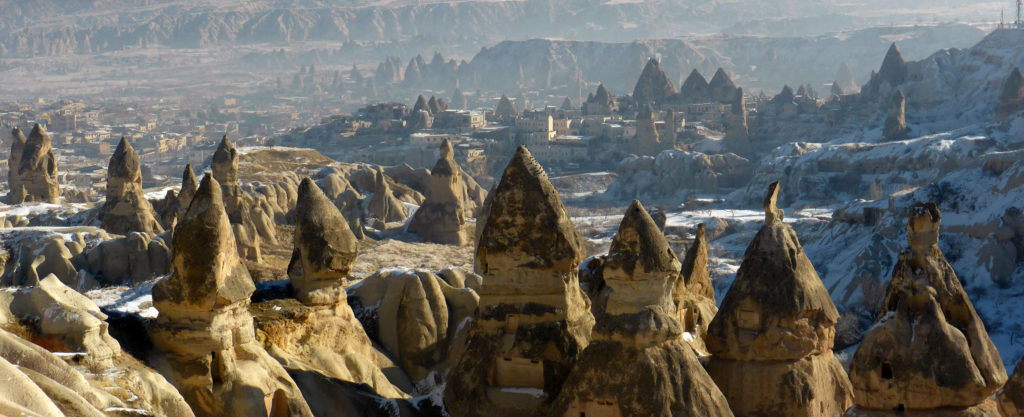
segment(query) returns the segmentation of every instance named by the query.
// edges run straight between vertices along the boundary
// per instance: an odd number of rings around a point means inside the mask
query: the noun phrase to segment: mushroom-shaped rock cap
[[[312,279],[329,278],[342,280],[347,276],[358,254],[358,242],[344,218],[335,206],[309,177],[305,177],[300,183],[295,211],[296,218],[295,243],[302,264],[304,275]]]
[[[237,181],[238,161],[238,154],[236,149],[226,135],[224,135],[212,158],[211,165],[214,177],[218,182],[228,184],[233,184]]]
[[[141,169],[139,157],[137,153],[123,135],[118,146],[109,161],[107,173],[108,177],[120,178],[135,182],[141,183]]]
[[[172,316],[184,311],[208,312],[234,303],[247,301],[255,288],[248,271],[238,258],[235,240],[224,206],[221,187],[210,175],[205,175],[188,209],[177,225],[172,239],[173,253],[171,277],[157,283],[153,291],[154,303],[162,315],[169,312]]]
[[[639,268],[640,272],[649,273],[660,272],[677,273],[680,267],[676,256],[670,247],[664,235],[639,201],[635,200],[627,210],[613,239],[609,251],[608,258],[605,264],[605,269],[620,269],[637,279],[639,277],[633,273]]]
[[[560,198],[543,169],[532,156],[525,146],[520,146],[507,166],[499,183],[492,194],[487,197],[491,200],[490,209],[477,246],[476,261],[479,270],[485,273],[490,269],[547,268],[563,271],[575,271],[583,257],[582,239],[572,223]],[[518,260],[515,265],[504,263],[498,264],[491,262],[491,258],[496,256]]]
[[[746,250],[736,277],[708,331],[708,347],[712,354],[738,360],[794,360],[831,349],[834,335],[833,327],[839,317],[836,307],[804,251],[794,230],[781,221],[781,215],[773,215],[779,188],[774,182],[765,201],[766,222]],[[752,331],[757,337],[746,337]]]

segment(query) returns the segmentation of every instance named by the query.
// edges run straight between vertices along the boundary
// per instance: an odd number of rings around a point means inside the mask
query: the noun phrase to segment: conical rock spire
[[[359,252],[358,242],[343,216],[312,180],[306,176],[300,183],[295,211],[296,221],[294,242],[295,247],[288,273],[297,298],[307,304],[332,304],[345,301],[344,283]]]

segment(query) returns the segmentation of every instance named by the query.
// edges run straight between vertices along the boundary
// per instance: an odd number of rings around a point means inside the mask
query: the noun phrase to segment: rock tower
[[[887,116],[883,128],[883,138],[888,141],[894,141],[906,139],[908,136],[908,130],[906,122],[906,98],[902,90],[898,90],[893,95],[887,109]]]
[[[116,234],[127,234],[131,232],[143,232],[153,235],[162,233],[163,229],[150,202],[146,199],[142,189],[142,177],[139,156],[127,140],[123,136],[118,146],[109,161],[107,173],[107,181],[106,200],[101,209],[100,219],[103,229]]]
[[[933,203],[919,203],[911,208],[908,229],[909,251],[902,253],[894,268],[883,304],[882,316],[867,333],[854,356],[850,371],[857,407],[849,411],[848,416],[865,416],[900,415],[916,412],[925,415],[954,416],[997,416],[996,405],[990,398],[1008,379],[998,352],[989,338],[986,330],[956,275],[938,247],[941,214]]]
[[[56,160],[49,135],[39,124],[35,124],[24,146],[19,164],[17,177],[23,189],[20,197],[10,201],[15,204],[28,201],[59,204],[61,194],[57,174]],[[15,197],[19,196],[18,191],[14,191]]]
[[[776,207],[779,186],[778,182],[770,185],[764,205],[766,216],[765,223],[747,249],[736,278],[708,329],[707,347],[712,355],[708,368],[709,373],[726,396],[733,411],[741,416],[840,416],[852,403],[852,389],[847,375],[832,352],[835,325],[839,315],[828,293],[806,255],[793,229],[783,222],[783,212]]]
[[[211,159],[211,166],[213,177],[221,186],[224,206],[233,232],[236,238],[236,247],[241,257],[259,262],[261,260],[260,245],[260,236],[249,210],[251,205],[247,203],[247,196],[241,189],[238,183],[238,170],[239,156],[237,150],[225,134]]]
[[[726,399],[699,362],[693,352],[682,340],[683,329],[677,318],[671,291],[679,280],[679,263],[660,229],[637,200],[628,209],[613,240],[603,271],[605,282],[610,290],[605,310],[597,319],[593,332],[593,340],[584,351],[564,385],[551,415],[566,416],[678,416],[682,415],[733,416]]]
[[[446,408],[454,416],[541,416],[546,414],[578,356],[588,344],[594,321],[589,302],[578,285],[578,266],[583,258],[582,240],[569,218],[566,209],[544,171],[525,147],[519,146],[490,198],[489,212],[478,243],[475,262],[483,277],[478,313],[470,331],[468,347],[450,373],[445,393]]]
[[[19,128],[15,127],[12,131],[12,145],[9,157],[9,168],[8,179],[9,187],[8,202],[12,204],[20,203],[23,199],[23,194],[22,183],[19,176],[20,166],[23,151],[27,141],[24,135]]]
[[[297,202],[295,212],[296,220],[294,242],[295,247],[288,271],[297,299],[308,305],[327,304],[335,304],[345,299],[344,285],[359,251],[358,242],[343,216],[314,182],[307,177],[299,185]]]
[[[449,141],[445,140],[440,147],[440,157],[431,172],[426,200],[415,213],[408,227],[408,231],[419,235],[428,241],[443,244],[464,245],[469,243],[471,237],[465,227],[465,206],[464,197],[466,193],[465,186],[462,180],[462,171],[454,159],[453,148]]]
[[[239,259],[219,184],[207,174],[203,180],[186,214],[179,222],[173,238],[172,274],[153,287],[153,303],[160,313],[152,330],[153,343],[164,353],[165,368],[160,370],[182,394],[197,416],[245,416],[268,415],[268,411],[285,407],[291,416],[308,416],[312,414],[297,387],[282,366],[263,350],[256,341],[253,328],[253,319],[248,310],[250,297],[255,288],[248,272]]]

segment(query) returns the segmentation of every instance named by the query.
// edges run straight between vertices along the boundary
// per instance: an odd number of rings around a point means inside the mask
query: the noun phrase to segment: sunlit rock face
[[[776,205],[780,185],[772,183],[764,201],[765,223],[747,249],[736,278],[708,329],[707,346],[712,356],[708,366],[709,373],[725,394],[733,411],[739,415],[780,415],[803,416],[840,415],[852,404],[852,389],[847,375],[831,351],[835,334],[835,325],[839,315],[829,295],[803,250],[794,230],[783,222],[783,213]]]
[[[989,338],[986,329],[954,272],[938,247],[941,214],[933,203],[920,203],[912,207],[907,229],[909,250],[901,254],[895,266],[884,302],[881,317],[865,336],[854,356],[850,371],[857,407],[849,412],[851,416],[868,415],[876,410],[926,411],[951,416],[998,415],[990,398],[1008,379],[998,352]]]
[[[142,232],[155,235],[163,232],[163,228],[157,219],[154,209],[143,193],[141,167],[139,156],[127,140],[123,136],[109,163],[107,173],[107,190],[106,201],[101,209],[100,216],[102,227],[109,232],[119,234],[126,234],[132,232]]]
[[[426,241],[445,244],[464,245],[469,243],[470,237],[465,225],[465,206],[466,186],[462,180],[462,171],[454,159],[452,146],[446,139],[440,147],[440,158],[432,169],[426,200],[415,213],[408,227],[408,232],[420,235]]]
[[[483,277],[478,313],[470,331],[468,347],[450,373],[445,392],[446,405],[451,415],[540,416],[546,414],[574,363],[589,341],[594,321],[589,301],[578,285],[578,265],[583,260],[582,241],[547,175],[525,147],[520,147],[510,161],[498,185],[490,196],[489,212],[477,246],[476,266]]]
[[[182,394],[197,416],[217,416],[268,415],[269,410],[284,408],[293,416],[312,416],[309,408],[295,384],[284,369],[256,342],[252,317],[249,311],[250,297],[255,288],[249,273],[240,261],[219,184],[208,174],[203,180],[188,210],[175,229],[173,240],[172,274],[153,287],[153,303],[160,313],[151,333],[154,344],[163,354],[166,367],[160,370]]]
[[[21,156],[18,166],[17,179],[19,188],[12,189],[12,194],[8,201],[14,204],[28,201],[32,202],[59,203],[61,195],[55,156],[53,150],[50,137],[44,128],[37,123],[33,128],[21,151]],[[17,144],[17,140],[12,147],[12,154]]]
[[[692,349],[684,343],[681,337],[683,330],[676,313],[672,289],[680,279],[679,271],[680,265],[659,227],[637,200],[628,208],[612,243],[602,272],[608,291],[606,304],[593,330],[593,340],[583,352],[562,388],[550,415],[577,416],[581,414],[623,416],[643,415],[648,416],[699,415],[732,416],[729,406],[724,396],[701,365]]]

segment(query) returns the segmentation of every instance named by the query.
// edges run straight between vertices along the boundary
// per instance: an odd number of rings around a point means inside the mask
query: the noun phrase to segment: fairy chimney
[[[465,203],[463,199],[466,192],[462,177],[461,169],[454,160],[453,149],[449,141],[445,140],[440,147],[440,158],[432,169],[425,201],[415,213],[408,227],[408,231],[419,235],[427,241],[444,244],[463,245],[468,244],[470,240],[469,234],[465,227]]]
[[[444,396],[447,408],[453,416],[545,416],[576,359],[587,345],[594,322],[589,303],[578,284],[578,266],[584,257],[582,239],[571,222],[562,202],[543,169],[525,147],[519,147],[506,168],[500,182],[490,196],[489,212],[478,243],[475,262],[483,277],[478,313],[471,327],[467,348],[449,375]]]
[[[181,393],[198,417],[267,415],[277,392],[277,407],[287,408],[291,416],[313,416],[298,388],[281,365],[263,350],[255,337],[252,317],[248,310],[250,297],[255,288],[249,273],[238,257],[233,234],[224,207],[220,185],[208,174],[203,180],[185,216],[180,220],[173,236],[172,274],[153,286],[153,304],[160,313],[151,331],[153,343],[163,357],[155,363],[162,364],[161,372]]]
[[[24,146],[18,168],[18,178],[23,189],[22,201],[14,201],[14,203],[20,203],[24,201],[43,202],[55,204],[59,203],[61,194],[57,174],[56,159],[52,147],[51,140],[47,132],[39,124],[35,124]]]
[[[295,222],[294,249],[288,273],[297,298],[307,305],[326,304],[334,304],[345,300],[344,286],[358,253],[358,241],[349,228],[347,222],[338,210],[311,179],[307,177],[300,182],[295,212]]]
[[[8,176],[9,190],[9,194],[7,199],[10,204],[16,204],[23,201],[22,188],[22,182],[19,176],[20,164],[24,148],[26,144],[26,138],[19,128],[15,127],[12,131],[12,144],[9,157],[9,171]]]
[[[154,235],[162,233],[163,229],[158,220],[154,209],[143,193],[141,167],[139,157],[126,138],[122,137],[118,146],[109,161],[107,173],[107,181],[106,200],[100,211],[100,217],[102,228],[111,233],[120,234],[127,234],[131,232],[142,232]]]
[[[771,184],[765,202],[765,223],[748,247],[734,281],[709,327],[706,345],[712,356],[708,366],[709,373],[725,394],[734,412],[741,415],[833,416],[842,414],[852,403],[850,381],[832,351],[835,326],[839,315],[828,293],[803,250],[794,230],[783,222],[783,212],[776,206],[780,183]]]
[[[850,370],[850,378],[853,384],[856,406],[848,415],[900,415],[913,412],[954,416],[997,415],[995,402],[990,398],[1007,380],[1007,375],[999,354],[956,275],[938,247],[941,213],[933,203],[919,203],[911,208],[907,231],[909,250],[900,255],[888,286],[881,317],[867,333],[854,355]]]
[[[593,340],[583,352],[562,388],[550,415],[565,416],[671,416],[675,415],[732,416],[728,403],[689,347],[681,340],[682,331],[671,297],[671,289],[679,279],[679,263],[661,231],[639,202],[635,200],[628,209],[612,242],[604,268],[604,278],[610,292],[605,310],[597,319],[593,332]]]

